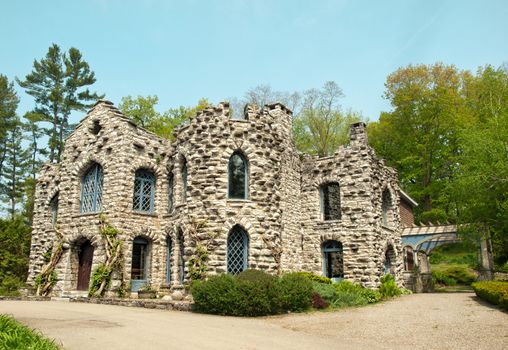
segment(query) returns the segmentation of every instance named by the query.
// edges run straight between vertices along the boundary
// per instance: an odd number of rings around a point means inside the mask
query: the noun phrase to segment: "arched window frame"
[[[341,188],[338,182],[330,182],[321,185],[319,189],[320,196],[320,200],[321,216],[323,221],[341,220],[342,216],[341,201]],[[333,204],[332,199],[330,192],[333,188],[334,191],[338,191],[338,202]]]
[[[228,199],[242,199],[246,200],[249,196],[249,162],[247,158],[243,153],[239,151],[235,151],[230,157],[228,163]],[[238,186],[235,181],[239,181],[240,179],[235,179],[233,173],[235,165],[234,162],[234,157],[238,157],[241,159],[243,167],[243,173],[240,175],[243,180],[243,193],[234,189]],[[241,193],[234,193],[239,192]]]
[[[155,195],[156,179],[155,175],[151,170],[145,169],[138,169],[135,174],[134,186],[133,203],[133,210],[137,212],[146,213],[154,213],[154,201]]]
[[[227,242],[227,272],[234,275],[246,270],[248,267],[248,258],[249,238],[247,234],[243,228],[237,225],[231,229],[228,235]]]
[[[323,266],[323,275],[331,279],[336,282],[341,281],[344,277],[344,260],[343,247],[342,243],[336,240],[330,240],[323,242],[322,246]],[[340,255],[341,266],[339,266],[339,270],[335,273],[330,263],[331,258],[333,253],[336,253]]]
[[[101,211],[102,207],[102,200],[103,178],[103,170],[101,165],[97,163],[94,163],[83,176],[82,179],[81,195],[80,212],[83,213],[90,213],[97,212]]]

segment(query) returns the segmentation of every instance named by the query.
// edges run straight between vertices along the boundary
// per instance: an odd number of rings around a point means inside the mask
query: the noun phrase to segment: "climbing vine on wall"
[[[197,221],[193,220],[188,231],[191,237],[196,243],[194,253],[189,260],[189,274],[191,281],[206,279],[208,269],[207,264],[210,246],[214,243],[214,239],[218,236],[218,232],[208,233],[204,238],[200,235],[200,231],[205,227],[207,221]]]
[[[103,214],[99,214],[99,231],[105,243],[105,248],[106,258],[105,262],[100,264],[93,272],[91,284],[89,288],[89,297],[103,297],[105,290],[110,286],[112,273],[117,269],[121,270],[122,252],[122,247],[120,239],[118,237],[120,231],[111,225]]]
[[[46,263],[43,267],[41,271],[35,279],[36,293],[37,296],[47,296],[51,291],[53,287],[56,283],[58,278],[55,269],[63,253],[63,235],[55,227],[56,236],[58,239],[57,243],[44,254],[44,258]]]

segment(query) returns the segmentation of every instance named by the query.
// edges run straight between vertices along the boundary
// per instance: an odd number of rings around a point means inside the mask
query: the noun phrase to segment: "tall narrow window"
[[[171,262],[173,250],[173,246],[171,238],[168,237],[167,240],[167,247],[166,266],[166,284],[169,285],[170,285],[171,279]]]
[[[185,254],[184,250],[185,248],[184,241],[183,232],[179,231],[178,236],[178,246],[179,254],[178,261],[179,271],[179,275],[180,283],[183,284],[185,279],[185,259],[184,254]]]
[[[133,242],[132,258],[131,265],[131,291],[138,291],[141,287],[147,283],[148,279],[148,270],[149,248],[149,242],[145,239],[141,237],[136,237]]]
[[[168,213],[170,213],[173,211],[174,201],[174,178],[172,174],[170,174],[168,180]]]
[[[244,230],[240,226],[235,226],[230,232],[228,237],[227,244],[227,272],[231,274],[237,274],[247,269],[248,263],[248,246],[249,242],[248,237]]]
[[[55,227],[57,222],[58,210],[58,193],[54,195],[50,202],[51,218],[52,226]]]
[[[335,183],[331,183],[320,186],[321,207],[323,220],[340,220],[341,218],[340,190],[339,184]]]
[[[412,271],[414,268],[414,255],[413,250],[411,246],[408,246],[404,247],[404,260],[405,270],[408,271]]]
[[[382,221],[383,225],[389,225],[390,221],[391,211],[391,197],[390,192],[387,188],[383,191],[382,198]]]
[[[228,169],[228,198],[235,199],[247,199],[248,195],[248,160],[241,154],[236,152],[229,158]]]
[[[102,208],[101,204],[102,200],[103,176],[103,168],[98,164],[96,163],[89,168],[89,169],[85,174],[82,179],[81,202],[81,213],[94,212],[99,212]]]
[[[323,259],[323,271],[325,276],[331,279],[336,282],[340,281],[344,277],[343,258],[343,248],[341,243],[333,240],[324,242],[322,247]]]
[[[143,169],[138,169],[135,174],[134,192],[133,201],[133,210],[140,212],[150,213],[154,212],[155,181],[155,175],[150,171]]]
[[[385,256],[383,270],[384,268],[384,274],[390,274],[395,275],[394,266],[396,258],[394,249],[390,244],[385,252]]]
[[[187,198],[188,177],[188,173],[187,162],[185,158],[183,158],[182,162],[182,166],[181,170],[182,174],[182,198],[183,202],[186,202]]]

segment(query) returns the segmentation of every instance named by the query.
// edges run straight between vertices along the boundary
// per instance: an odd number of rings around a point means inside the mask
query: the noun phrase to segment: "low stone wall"
[[[171,301],[152,299],[129,299],[97,298],[77,297],[75,298],[70,298],[69,301],[74,302],[111,305],[115,305],[131,307],[141,307],[151,309],[173,310],[182,311],[191,311],[193,303],[182,301]]]

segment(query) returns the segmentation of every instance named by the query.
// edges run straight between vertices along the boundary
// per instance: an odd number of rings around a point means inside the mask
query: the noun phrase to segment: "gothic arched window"
[[[155,175],[151,171],[144,169],[138,169],[135,174],[134,192],[133,201],[133,210],[138,212],[153,213],[154,211],[155,182]]]
[[[248,263],[248,248],[249,240],[247,235],[243,229],[239,226],[235,226],[230,232],[228,236],[227,243],[227,272],[231,274],[237,274],[247,269]]]
[[[81,202],[81,213],[96,212],[101,211],[102,207],[103,170],[100,164],[94,163],[85,174],[82,179]]]
[[[240,153],[236,152],[229,158],[228,169],[228,198],[235,199],[248,199],[248,160]]]

